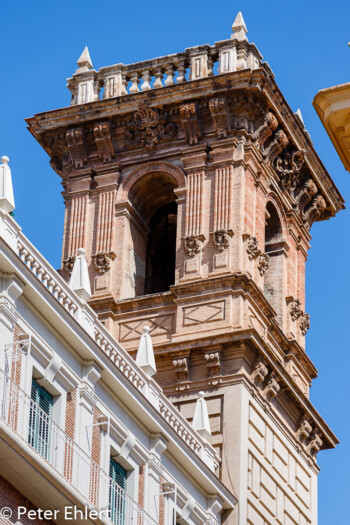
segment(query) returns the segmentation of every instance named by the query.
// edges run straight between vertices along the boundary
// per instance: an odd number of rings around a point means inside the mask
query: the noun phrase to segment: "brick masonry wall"
[[[67,393],[66,406],[66,413],[65,430],[69,437],[74,440],[75,430],[76,407],[77,389]],[[73,441],[72,442],[68,440],[65,447],[64,475],[68,481],[72,482],[73,464]]]
[[[0,509],[6,507],[12,509],[12,518],[8,519],[0,514],[0,525],[9,525],[17,522],[17,510],[19,506],[23,506],[29,510],[37,510],[37,508],[9,483],[4,478],[0,476]],[[40,525],[51,524],[54,522],[50,520],[29,519],[27,516],[21,516],[19,523],[22,525]]]
[[[165,479],[162,477],[160,477],[159,494],[159,525],[164,525],[165,521],[165,498],[163,494],[162,484],[164,483]]]
[[[96,467],[100,465],[101,451],[101,428],[97,425],[99,418],[101,414],[100,410],[94,407],[93,418],[93,424],[96,425],[92,427],[91,452],[91,457],[93,461],[91,465],[90,474],[90,491],[89,489],[90,499],[91,503],[96,506],[98,505],[99,489],[99,469]]]

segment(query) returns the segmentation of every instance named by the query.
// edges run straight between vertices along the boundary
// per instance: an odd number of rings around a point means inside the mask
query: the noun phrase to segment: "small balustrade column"
[[[130,94],[138,93],[140,91],[139,86],[139,72],[134,72],[130,74],[130,79],[132,83],[132,84],[129,90]]]

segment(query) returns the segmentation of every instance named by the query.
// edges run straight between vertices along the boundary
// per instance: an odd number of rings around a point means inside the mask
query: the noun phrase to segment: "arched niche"
[[[165,162],[151,162],[138,168],[125,177],[117,196],[117,203],[128,202],[130,209],[130,219],[124,240],[127,253],[125,260],[126,270],[125,274],[129,283],[134,284],[134,291],[129,287],[129,297],[168,291],[170,287],[175,281],[176,238],[177,230],[177,207],[175,190],[185,186],[185,178],[183,172],[177,167]]]
[[[277,320],[282,326],[282,320],[284,304],[285,290],[285,258],[286,254],[282,223],[281,218],[277,210],[275,203],[268,201],[266,207],[265,234],[265,252],[269,257],[269,266],[265,273],[264,282],[264,293],[277,314]]]

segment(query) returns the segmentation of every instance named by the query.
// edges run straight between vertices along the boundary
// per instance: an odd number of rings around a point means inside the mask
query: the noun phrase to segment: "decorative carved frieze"
[[[278,121],[274,114],[270,111],[265,114],[263,123],[260,125],[255,134],[256,138],[257,138],[261,148],[263,149],[264,144],[267,140],[278,127]]]
[[[101,252],[92,256],[92,258],[94,265],[95,269],[99,274],[103,274],[104,273],[110,269],[110,265],[111,255],[105,252]]]
[[[222,98],[217,98],[211,99],[209,103],[209,107],[213,123],[214,128],[216,133],[219,138],[223,137],[224,138],[227,136],[231,129],[230,122],[230,115],[228,106],[226,98],[220,97]]]
[[[256,237],[252,236],[251,235],[248,239],[247,244],[247,253],[250,260],[253,260],[257,258],[257,257],[260,253],[260,251],[258,247],[258,241]]]
[[[158,112],[158,110],[150,108],[146,105],[142,105],[139,110],[134,113],[131,121],[127,127],[125,136],[126,142],[129,147],[142,146],[147,150],[151,151],[162,141],[168,141],[175,137],[177,130],[176,124],[168,122],[166,117]]]
[[[302,334],[303,335],[305,336],[310,327],[310,315],[306,313],[304,313],[301,317],[301,321],[299,327]]]
[[[70,278],[73,268],[76,257],[77,256],[71,256],[69,257],[63,261],[63,270],[66,276],[67,276],[67,280]]]
[[[229,241],[230,237],[232,237],[233,233],[232,230],[225,230],[221,229],[216,231],[213,234],[213,243],[216,248],[221,252],[225,250],[229,245]]]
[[[79,127],[71,129],[66,132],[66,139],[71,160],[75,168],[83,168],[85,163],[87,160],[87,155],[85,147],[84,140],[83,129]]]
[[[221,374],[220,357],[220,353],[219,351],[216,351],[212,352],[206,352],[205,355],[206,364],[208,371],[210,377],[214,377],[219,375]]]
[[[269,267],[269,258],[268,254],[261,252],[260,251],[258,258],[258,270],[261,276],[264,276],[265,273]]]
[[[264,382],[268,374],[268,370],[264,363],[262,361],[258,361],[255,366],[253,370],[252,375],[251,377],[253,382],[257,385],[258,385]]]
[[[184,250],[186,254],[190,257],[194,257],[197,253],[199,253],[201,247],[201,243],[203,239],[203,236],[197,235],[189,235],[184,238]]]
[[[308,420],[307,419],[303,419],[300,424],[298,429],[296,433],[296,437],[299,442],[303,444],[309,437],[312,431],[312,427]]]
[[[199,144],[198,143],[201,136],[200,127],[197,112],[196,103],[188,103],[180,107],[180,114],[181,122],[187,141],[191,145]]]
[[[301,174],[301,170],[303,166],[304,162],[305,150],[291,152],[285,151],[282,155],[277,157],[275,161],[275,169],[279,176],[282,188],[289,192],[293,192],[296,188]]]
[[[94,126],[94,131],[95,141],[100,159],[104,162],[110,162],[114,155],[114,151],[110,126],[109,122],[104,122],[98,123]]]
[[[275,134],[272,140],[266,148],[267,149],[263,148],[263,155],[273,164],[274,159],[279,155],[288,144],[288,140],[287,136],[283,130],[278,130]]]
[[[177,378],[177,382],[180,383],[188,382],[189,380],[188,359],[188,357],[179,357],[174,359],[173,360],[173,365],[175,373]]]

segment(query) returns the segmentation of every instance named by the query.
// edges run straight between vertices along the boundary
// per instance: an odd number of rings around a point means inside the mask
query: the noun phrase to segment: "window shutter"
[[[111,457],[110,462],[110,476],[121,488],[125,490],[126,488],[127,471],[119,464],[113,459]]]

